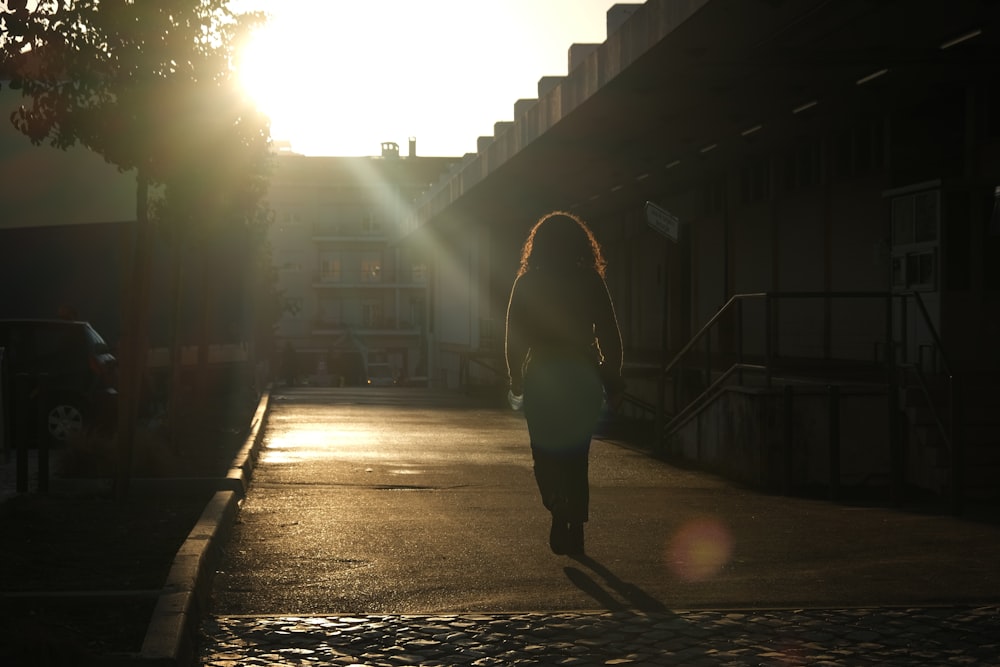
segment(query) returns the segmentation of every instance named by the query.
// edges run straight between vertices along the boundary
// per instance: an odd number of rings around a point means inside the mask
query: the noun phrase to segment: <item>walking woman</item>
[[[543,216],[531,229],[522,250],[519,270],[512,288],[507,314],[506,351],[512,406],[522,399],[531,445],[536,480],[544,507],[551,513],[550,547],[556,554],[582,554],[584,550],[583,524],[589,519],[588,461],[591,439],[605,399],[616,409],[623,395],[621,337],[614,309],[604,278],[606,263],[601,248],[588,226],[574,214],[558,211]]]

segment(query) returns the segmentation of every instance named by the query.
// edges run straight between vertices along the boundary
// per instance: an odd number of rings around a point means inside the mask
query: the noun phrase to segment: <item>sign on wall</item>
[[[656,231],[674,242],[678,242],[679,237],[680,223],[679,219],[664,208],[648,200],[645,205],[645,212],[648,225]]]

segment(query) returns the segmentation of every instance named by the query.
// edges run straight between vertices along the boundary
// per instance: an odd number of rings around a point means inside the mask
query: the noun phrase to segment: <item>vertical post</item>
[[[829,456],[829,474],[830,500],[835,501],[839,500],[840,494],[841,460],[840,421],[840,387],[831,384],[828,388]]]
[[[793,439],[794,433],[792,409],[793,411],[793,391],[791,385],[784,385],[783,391],[784,433],[784,460],[783,493],[790,496],[792,486],[793,466],[794,461],[793,450]]]
[[[949,434],[951,441],[951,464],[952,510],[957,516],[963,512],[965,491],[964,485],[965,457],[961,418],[961,386],[957,379],[952,373],[948,375],[949,392]]]
[[[744,380],[743,373],[743,365],[744,361],[743,350],[743,299],[737,299],[735,306],[735,316],[737,320],[736,325],[736,340],[738,371],[738,381],[741,386]]]
[[[823,350],[824,360],[828,361],[832,359],[832,329],[833,303],[829,291],[823,299],[824,318],[823,337]]]
[[[712,364],[711,359],[712,349],[712,343],[711,328],[705,330],[705,360],[704,364],[705,374],[704,386],[706,390],[711,385],[712,379]]]
[[[885,341],[887,400],[887,410],[890,457],[890,492],[894,505],[902,504],[902,483],[903,471],[901,438],[902,432],[901,416],[898,407],[899,400],[896,361],[896,349],[894,319],[893,294],[885,298]],[[905,318],[905,295],[900,295],[900,317]],[[901,332],[905,332],[905,320],[900,328]]]
[[[122,503],[128,495],[131,478],[131,470],[142,377],[146,361],[144,353],[143,340],[146,330],[144,323],[145,306],[148,302],[148,277],[152,237],[148,216],[148,179],[145,166],[140,166],[136,178],[136,218],[130,259],[126,260],[127,272],[124,276],[126,283],[124,292],[119,373],[118,415],[115,474],[113,487],[115,500]]]
[[[908,362],[908,352],[909,348],[908,335],[908,296],[904,294],[900,296],[900,336],[901,360],[904,364]]]
[[[765,371],[766,385],[769,389],[772,385],[772,359],[773,351],[772,328],[772,298],[770,294],[765,294]]]
[[[0,347],[0,462],[6,464],[9,460],[9,448],[11,440],[11,422],[12,412],[10,404],[8,402],[10,398],[10,388],[8,382],[8,372],[5,348]]]
[[[17,423],[14,431],[17,444],[16,477],[16,489],[18,493],[26,493],[28,489],[28,454],[28,440],[31,435],[31,430],[34,425],[32,419],[34,412],[31,408],[29,396],[29,377],[23,373],[19,373],[15,378],[14,389],[12,398],[14,407],[11,411],[12,415],[16,415]]]
[[[49,402],[48,381],[44,380],[43,389],[40,393],[36,403],[36,417],[33,421],[35,426],[38,467],[38,492],[47,494],[49,487],[49,439],[45,412]]]
[[[668,268],[670,264],[670,248],[668,244],[664,249],[663,256],[661,308],[661,332],[660,369],[657,385],[657,402],[655,416],[656,439],[654,443],[655,451],[662,452],[664,445],[666,419],[665,415],[666,405],[666,367],[668,363],[669,337],[669,289]],[[673,395],[673,408],[676,415],[678,387],[675,380]],[[675,369],[675,379],[678,373]]]

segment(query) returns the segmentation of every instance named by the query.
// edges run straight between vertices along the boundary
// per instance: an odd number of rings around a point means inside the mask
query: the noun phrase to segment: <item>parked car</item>
[[[378,387],[394,386],[396,383],[396,376],[389,364],[381,363],[369,363],[367,371],[367,386]]]
[[[22,421],[22,432],[36,426],[55,443],[66,442],[99,425],[112,425],[117,399],[116,380],[117,361],[107,344],[88,322],[78,321],[30,319],[0,320],[0,348],[4,349],[7,378],[5,398],[9,409],[17,410],[13,422],[30,415],[27,421]]]

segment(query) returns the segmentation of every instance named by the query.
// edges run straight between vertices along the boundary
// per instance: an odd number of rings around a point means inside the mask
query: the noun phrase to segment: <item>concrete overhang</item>
[[[756,142],[786,142],[814,123],[832,122],[845,112],[878,111],[890,99],[919,95],[938,82],[960,80],[998,69],[999,3],[994,0],[798,0],[794,1],[650,0],[566,77],[560,78],[534,105],[526,106],[511,126],[420,202],[419,224],[430,227],[472,224],[508,224],[519,234],[539,215],[551,209],[575,209],[588,216],[643,203],[643,193],[681,187],[724,157],[750,152]],[[947,49],[942,45],[978,29],[980,33]]]

